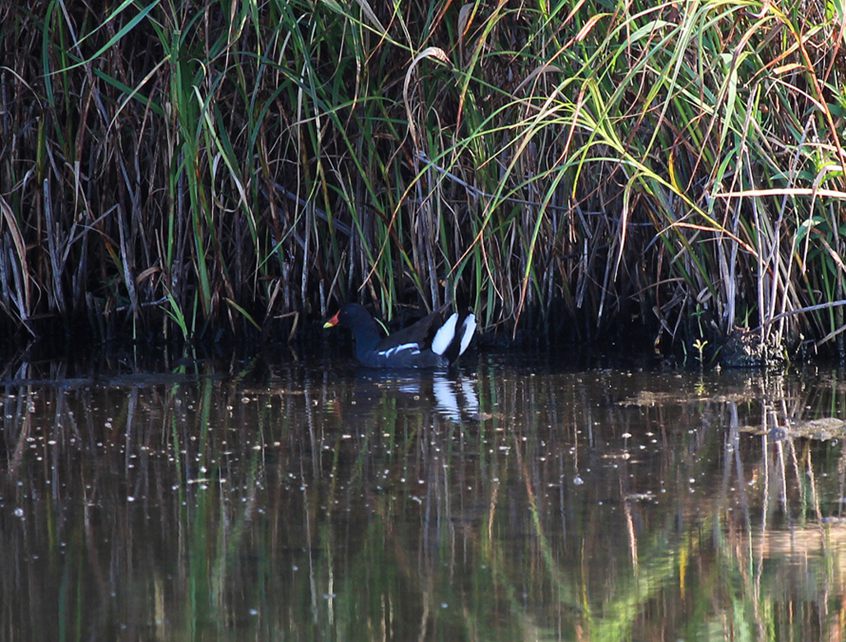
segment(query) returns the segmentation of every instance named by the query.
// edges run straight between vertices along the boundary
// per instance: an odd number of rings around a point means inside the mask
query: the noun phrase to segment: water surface
[[[554,359],[509,354],[479,356],[449,375],[371,372],[317,358],[179,362],[142,366],[132,359],[98,364],[96,374],[64,364],[10,364],[0,390],[3,433],[0,497],[0,635],[3,640],[580,640],[835,639],[846,621],[846,528],[843,445],[846,385],[842,372],[813,370],[791,375],[622,369],[566,370]]]

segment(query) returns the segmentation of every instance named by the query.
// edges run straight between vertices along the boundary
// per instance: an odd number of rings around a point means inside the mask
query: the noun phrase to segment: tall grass
[[[37,332],[44,319],[82,320],[104,333],[120,327],[192,338],[224,326],[233,332],[323,315],[338,302],[356,298],[373,304],[388,318],[405,303],[434,308],[454,301],[472,306],[488,328],[571,329],[590,336],[631,319],[655,329],[656,343],[719,337],[740,326],[754,330],[761,342],[792,343],[807,337],[843,352],[844,248],[844,27],[844,3],[718,1],[638,2],[373,3],[367,2],[127,0],[100,12],[84,4],[52,0],[0,6],[2,133],[0,161],[0,300],[5,326]]]

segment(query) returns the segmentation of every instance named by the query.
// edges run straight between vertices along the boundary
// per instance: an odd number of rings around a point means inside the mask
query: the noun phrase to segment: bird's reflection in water
[[[418,371],[379,371],[372,369],[360,369],[356,374],[356,384],[359,410],[370,400],[375,403],[378,397],[370,392],[373,388],[378,388],[382,395],[393,393],[398,396],[409,397],[422,402],[429,400],[433,402],[432,407],[437,414],[452,422],[479,421],[479,400],[476,392],[477,380],[463,373],[453,373]]]
[[[461,423],[462,419],[479,420],[479,403],[475,388],[475,382],[460,375],[456,378],[449,378],[441,374],[435,374],[433,380],[433,393],[437,411],[446,418],[457,423]]]

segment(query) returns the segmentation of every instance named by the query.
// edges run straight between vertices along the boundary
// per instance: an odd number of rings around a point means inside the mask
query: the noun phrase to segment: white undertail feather
[[[463,354],[466,350],[470,343],[474,334],[477,325],[475,315],[471,313],[466,317],[464,322],[462,325],[462,332],[459,351],[459,355]]]
[[[456,324],[458,319],[458,314],[454,312],[440,328],[439,328],[434,337],[431,348],[434,353],[441,355],[445,352],[455,337]]]

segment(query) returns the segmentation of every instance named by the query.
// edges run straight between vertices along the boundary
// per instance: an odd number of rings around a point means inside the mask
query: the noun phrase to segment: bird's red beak
[[[339,310],[335,315],[324,323],[323,328],[326,329],[334,327],[338,325],[340,321],[339,315],[341,314]]]

